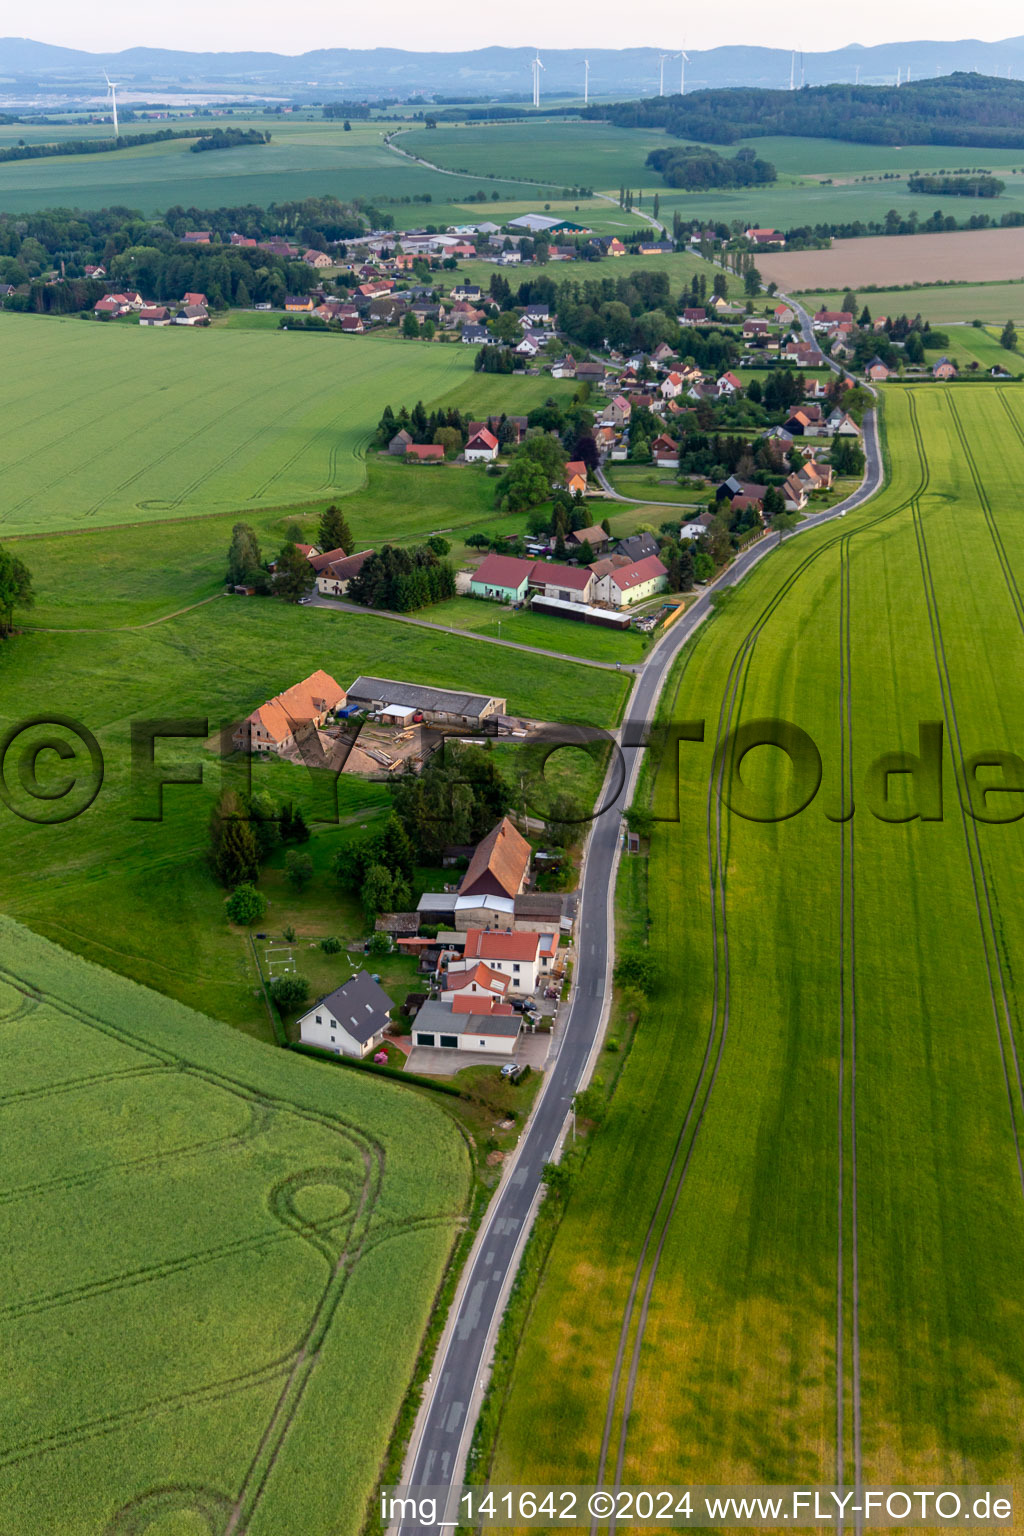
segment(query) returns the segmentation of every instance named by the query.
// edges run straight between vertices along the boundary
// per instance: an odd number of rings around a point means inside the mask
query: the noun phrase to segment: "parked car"
[[[538,1012],[537,1006],[531,998],[520,998],[512,997],[507,999],[512,1008],[521,1013],[534,1013]]]
[[[518,1070],[517,1064],[513,1062],[503,1064],[500,1070],[500,1076],[503,1078],[511,1078]]]

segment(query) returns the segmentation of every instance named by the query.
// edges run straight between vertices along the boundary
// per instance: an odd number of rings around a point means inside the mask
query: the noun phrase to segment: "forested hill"
[[[1024,147],[1024,83],[970,73],[957,74],[896,86],[827,85],[791,91],[746,88],[705,91],[586,109],[586,116],[608,119],[624,127],[663,127],[670,136],[728,145],[744,138],[773,135],[823,137],[890,145],[927,144],[973,147]]]

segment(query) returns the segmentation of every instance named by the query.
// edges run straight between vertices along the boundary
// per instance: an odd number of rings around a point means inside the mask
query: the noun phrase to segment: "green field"
[[[355,122],[347,134],[340,123],[271,120],[271,144],[191,154],[188,140],[175,140],[110,153],[56,157],[0,164],[0,209],[21,213],[45,207],[97,208],[114,205],[131,207],[149,216],[175,205],[202,208],[260,206],[328,195],[388,202],[427,195],[439,203],[457,203],[481,190],[498,190],[504,197],[517,198],[520,190],[512,183],[444,175],[416,165],[385,148],[381,125]],[[268,128],[267,118],[237,119],[230,126]],[[48,140],[80,136],[77,129],[49,128]],[[416,220],[429,216],[414,204]],[[213,124],[199,123],[196,132],[208,131]]]
[[[976,318],[1001,326],[1009,317],[1019,324],[1024,323],[1024,282],[936,285],[892,290],[862,291],[860,297],[875,316],[908,314],[911,318],[918,313],[932,324],[947,322],[971,322]],[[843,297],[843,292],[816,292],[799,296],[810,310],[839,306]]]
[[[5,1150],[2,1200],[4,1420],[0,1441],[0,1527],[12,1536],[223,1530],[233,1518],[253,1536],[359,1532],[470,1187],[466,1145],[451,1120],[426,1095],[258,1046],[202,1016],[67,954],[0,917],[0,1112]]]
[[[621,632],[529,610],[516,611],[501,604],[468,597],[460,597],[434,607],[425,616],[436,622],[513,642],[602,661],[633,663],[641,659],[644,647],[641,634],[631,630]]]
[[[0,464],[4,487],[1,535],[288,504],[351,489],[363,481],[365,445],[386,403],[436,398],[472,371],[471,349],[404,342],[395,336],[348,337],[217,330],[152,329],[7,314],[0,315],[0,348],[6,364],[0,394],[6,426]]]
[[[864,1484],[1022,1483],[1024,1185],[1014,1133],[1024,1111],[1019,974],[1024,953],[1021,823],[987,825],[961,813],[955,776],[970,754],[1020,748],[1024,716],[1008,677],[1024,658],[1024,610],[1018,585],[1024,559],[1018,488],[1024,468],[1024,394],[1018,386],[885,391],[890,480],[884,493],[843,522],[792,539],[770,554],[696,638],[665,697],[666,720],[706,720],[704,745],[683,744],[677,753],[665,751],[646,789],[658,814],[647,874],[657,979],[602,1127],[574,1187],[519,1348],[490,1477],[495,1482],[835,1483],[861,1464]],[[801,813],[771,821],[794,806],[794,775],[782,753],[761,748],[744,761],[745,809],[725,753],[727,808],[716,794],[712,754],[729,728],[758,719],[788,720],[809,734],[825,766],[818,798]],[[942,820],[917,821],[907,774],[892,780],[888,809],[866,781],[869,765],[888,751],[918,752],[920,722],[943,723]],[[987,797],[988,815],[1019,815],[1011,796]]]

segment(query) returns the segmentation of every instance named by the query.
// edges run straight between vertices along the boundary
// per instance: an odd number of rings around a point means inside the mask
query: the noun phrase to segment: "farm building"
[[[560,599],[565,602],[588,603],[592,598],[594,581],[591,571],[584,567],[577,567],[559,563],[538,561],[535,566],[530,581],[531,587],[536,588],[543,597]]]
[[[592,525],[570,532],[564,540],[570,552],[588,551],[592,553],[600,553],[606,548],[609,542],[609,536],[600,525]]]
[[[412,1033],[414,1046],[486,1052],[507,1055],[513,1055],[522,1025],[522,1015],[508,1005],[474,998],[458,1004],[431,999],[422,1005],[414,1020]]]
[[[385,710],[390,706],[423,714],[425,720],[432,724],[476,727],[506,712],[507,702],[506,698],[492,697],[368,676],[360,676],[352,683],[347,695],[349,703],[371,711]]]
[[[303,1043],[343,1055],[363,1058],[379,1045],[390,1022],[390,1009],[394,1006],[392,1000],[366,971],[362,970],[350,980],[322,999],[299,1020],[300,1036]]]
[[[417,444],[411,444],[406,447],[404,458],[406,462],[433,464],[444,462],[444,449],[442,445],[436,444],[421,445]]]
[[[485,461],[489,462],[495,460],[498,455],[498,440],[488,428],[482,427],[470,437],[464,451],[464,455],[467,462]]]
[[[556,616],[616,629],[629,629],[630,620],[628,615],[616,613],[584,603],[537,595],[532,599],[531,608],[533,612],[550,614]]]
[[[346,703],[346,692],[328,673],[318,670],[305,679],[256,709],[236,729],[232,738],[234,749],[255,753],[288,750],[308,730],[321,728],[330,713]]]

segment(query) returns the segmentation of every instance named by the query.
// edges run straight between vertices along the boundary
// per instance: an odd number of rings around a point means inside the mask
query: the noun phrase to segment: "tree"
[[[421,334],[424,339],[429,341],[433,339],[436,333],[436,325],[433,319],[428,316],[423,322],[421,328]]]
[[[390,872],[383,864],[373,864],[365,872],[361,888],[361,901],[367,921],[371,922],[383,911],[389,910],[391,906],[394,881]]]
[[[285,874],[287,880],[292,889],[297,893],[301,893],[311,881],[313,874],[313,864],[311,856],[307,853],[300,853],[293,849],[289,849],[286,855]]]
[[[836,437],[833,442],[830,459],[834,471],[837,475],[850,476],[858,476],[863,474],[865,466],[865,456],[860,444],[856,439],[849,437]]]
[[[760,292],[762,285],[762,280],[761,275],[756,267],[752,266],[746,271],[744,277],[744,289],[745,293],[748,297],[752,297],[756,295]]]
[[[463,444],[463,435],[457,428],[450,426],[442,426],[435,431],[433,439],[434,443],[444,448],[446,458],[453,458],[461,451]]]
[[[248,818],[244,813],[238,796],[231,791],[225,791],[221,796],[212,814],[210,827],[212,860],[215,871],[222,884],[229,888],[258,881],[260,873],[259,849]]]
[[[309,983],[306,979],[295,974],[288,974],[274,978],[271,984],[271,995],[275,1004],[282,1013],[295,1011],[305,1005],[308,1000],[310,991]]]
[[[625,951],[615,966],[614,979],[618,984],[633,987],[645,995],[649,995],[655,984],[657,973],[656,963],[653,954],[647,949],[634,948]]]
[[[858,325],[862,328],[866,328],[872,326],[872,319],[871,312],[866,304],[863,308],[858,320]]]
[[[654,811],[649,807],[636,803],[625,812],[625,820],[630,831],[641,837],[650,837],[653,831],[655,823]]]
[[[346,118],[343,123],[343,131],[347,132],[351,132],[351,122]]]
[[[919,365],[924,359],[924,346],[920,333],[913,329],[907,335],[904,345],[905,356],[908,362]]]
[[[241,309],[250,309],[252,306],[252,301],[247,287],[243,279],[238,281],[235,293],[235,306]]]
[[[251,927],[253,923],[262,919],[267,909],[267,899],[250,883],[243,883],[235,889],[225,903],[225,910],[230,921],[239,926]]]
[[[851,290],[847,290],[843,298],[841,309],[852,314],[856,313],[857,301],[857,296],[855,292]]]
[[[247,578],[260,569],[262,564],[261,550],[254,531],[249,525],[239,522],[234,525],[229,549],[227,579],[232,585],[247,584]]]
[[[693,551],[688,542],[681,549],[678,566],[678,591],[685,593],[693,590],[695,578],[695,567]]]
[[[1002,331],[1000,338],[1000,346],[1007,350],[1011,351],[1016,350],[1017,342],[1017,332],[1012,320],[1008,319]]]
[[[763,515],[767,521],[771,521],[779,515],[785,513],[785,498],[777,486],[767,486],[763,502]]]
[[[336,504],[330,504],[321,516],[318,531],[318,544],[320,549],[325,552],[341,548],[348,554],[353,553],[354,541],[352,531],[343,511]]]
[[[291,602],[296,602],[308,594],[315,578],[308,559],[297,547],[294,543],[286,542],[277,559],[275,574],[274,589],[275,594]]]
[[[29,569],[22,560],[0,545],[0,639],[12,633],[15,608],[29,609],[33,606],[34,600],[32,577]]]
[[[419,321],[417,315],[410,310],[405,315],[402,324],[402,333],[405,338],[410,339],[417,339],[420,334],[420,330]]]
[[[435,534],[430,536],[426,541],[426,547],[433,551],[438,557],[442,558],[450,553],[451,545],[443,536]]]
[[[582,840],[589,820],[587,809],[580,797],[569,791],[559,791],[551,796],[545,819],[549,834],[557,846],[564,848],[576,847]]]

